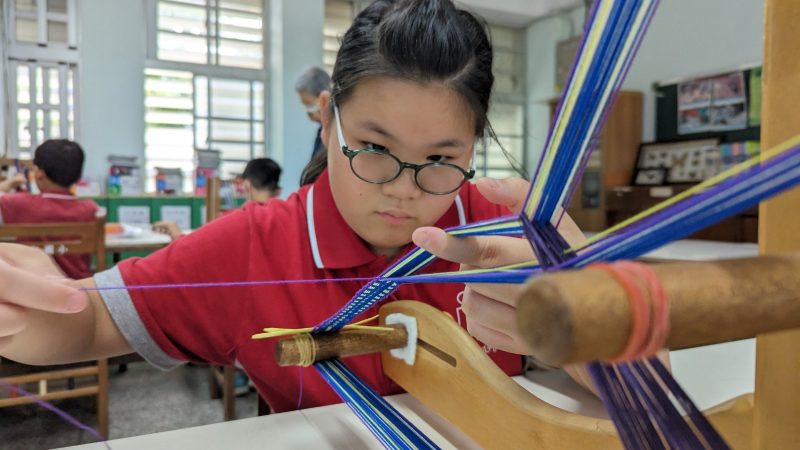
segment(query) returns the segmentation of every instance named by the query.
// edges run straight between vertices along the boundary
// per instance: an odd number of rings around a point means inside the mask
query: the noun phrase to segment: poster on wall
[[[704,132],[733,130],[746,128],[748,115],[747,102],[743,71],[713,77],[688,81],[678,84],[678,134],[690,134]]]

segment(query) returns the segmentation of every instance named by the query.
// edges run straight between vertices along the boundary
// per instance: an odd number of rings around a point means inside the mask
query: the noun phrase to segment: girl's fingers
[[[8,303],[0,303],[0,337],[10,336],[18,333],[24,329],[26,324],[25,321],[27,309]]]
[[[529,244],[525,239],[497,236],[463,237],[457,237],[449,235],[441,229],[434,227],[423,227],[414,231],[412,238],[415,244],[427,250],[439,258],[462,264],[483,268],[489,268],[526,261],[532,260],[534,256]]]
[[[76,313],[82,311],[88,305],[89,299],[87,294],[60,281],[51,280],[13,266],[4,260],[0,260],[0,300],[9,303],[23,307],[58,313]]]
[[[493,300],[497,302],[501,302],[515,311],[518,301],[518,297],[523,287],[523,284],[510,284],[488,283],[469,283],[469,288],[477,294]]]
[[[471,335],[489,347],[499,350],[511,353],[523,355],[528,353],[527,348],[519,343],[510,336],[502,332],[488,328],[478,323],[472,324],[468,323],[468,330]]]
[[[514,213],[519,213],[524,205],[525,199],[530,188],[530,183],[519,177],[511,177],[504,179],[481,178],[475,181],[475,184],[481,194],[492,203],[505,206]]]
[[[491,347],[505,351],[520,354],[530,354],[526,344],[519,337],[516,319],[516,309],[506,304],[484,296],[467,287],[464,292],[461,308],[467,320],[467,330],[475,337]]]
[[[500,331],[501,330],[506,334],[511,335],[516,334],[517,325],[516,322],[516,309],[506,304],[487,297],[477,292],[470,286],[465,289],[461,304],[462,310],[469,321],[478,323],[488,328]]]

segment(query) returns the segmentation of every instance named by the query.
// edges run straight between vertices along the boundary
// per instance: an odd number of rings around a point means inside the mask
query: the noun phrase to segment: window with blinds
[[[8,145],[4,150],[7,155],[29,159],[34,149],[45,140],[53,138],[64,138],[75,139],[77,71],[77,0],[8,0],[3,2],[4,27],[2,33],[7,46],[3,63],[6,75],[5,97],[11,113],[6,116],[4,123]]]
[[[207,65],[260,69],[264,68],[263,17],[264,7],[263,0],[158,0],[156,7],[157,27],[157,59],[162,60]]]
[[[354,16],[354,6],[352,1],[342,0],[325,0],[325,11],[323,31],[323,58],[325,70],[330,74],[332,74],[338,50],[339,50],[341,39],[352,23]]]
[[[519,175],[503,152],[502,148],[524,168],[525,148],[525,90],[523,30],[492,25],[490,31],[494,53],[493,68],[495,79],[494,91],[489,113],[489,119],[502,147],[495,142],[487,140],[486,150],[479,148],[477,158],[478,174],[485,176],[500,178]]]
[[[147,69],[145,77],[145,151],[148,190],[155,187],[155,167],[181,168],[185,175],[191,174],[194,168],[194,153],[196,149],[220,150],[222,158],[220,174],[227,179],[242,172],[247,162],[255,156],[264,154],[264,84],[259,81],[218,78],[199,75],[186,71]],[[191,192],[192,177],[184,176],[184,192]]]
[[[240,173],[250,159],[265,155],[265,107],[267,72],[264,63],[264,0],[155,0],[155,22],[151,27],[155,40],[155,48],[151,49],[145,74],[145,166],[147,174],[146,190],[155,189],[155,167],[180,168],[184,175],[184,192],[191,192],[196,150],[219,150],[222,161],[219,174],[226,179]]]

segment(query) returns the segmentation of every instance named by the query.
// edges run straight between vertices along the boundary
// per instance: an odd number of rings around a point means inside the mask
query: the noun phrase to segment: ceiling
[[[567,9],[573,8],[584,4],[584,0],[455,0],[456,2],[481,15],[490,23],[514,27],[523,27],[528,25],[536,19]]]

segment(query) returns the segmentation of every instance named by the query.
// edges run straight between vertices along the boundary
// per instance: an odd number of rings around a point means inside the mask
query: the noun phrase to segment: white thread
[[[462,312],[462,306],[464,291],[462,291],[457,294],[456,299],[458,305],[459,305],[456,309],[456,318],[457,322],[462,328],[466,328],[466,324],[461,322]]]

